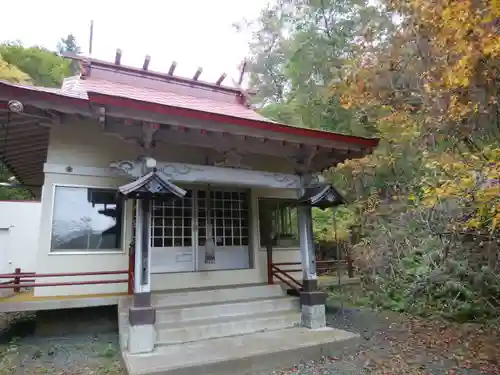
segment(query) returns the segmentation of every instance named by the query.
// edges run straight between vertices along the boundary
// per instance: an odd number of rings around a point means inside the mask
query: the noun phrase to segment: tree
[[[0,80],[3,80],[14,83],[22,83],[26,84],[31,82],[31,79],[28,74],[25,73],[15,66],[10,64],[3,60],[2,56],[0,54]]]
[[[399,146],[400,151],[410,143],[418,150],[427,149],[417,157],[421,161],[420,178],[421,196],[430,207],[439,204],[445,199],[452,199],[462,207],[469,220],[462,222],[463,214],[450,223],[451,228],[467,226],[478,227],[495,232],[500,226],[500,187],[492,181],[500,174],[499,119],[500,39],[497,35],[499,28],[493,2],[465,0],[460,2],[445,0],[434,2],[420,0],[411,2],[395,1],[388,2],[387,9],[398,13],[403,20],[390,48],[383,48],[366,42],[342,88],[338,85],[334,90],[344,89],[343,104],[346,108],[355,107],[371,114],[380,132]],[[408,155],[406,151],[398,156]]]
[[[28,200],[32,199],[32,195],[27,189],[20,187],[13,187],[3,186],[3,184],[11,185],[15,185],[17,182],[12,174],[11,174],[3,163],[0,163],[0,185],[0,200]]]
[[[367,30],[382,43],[386,39],[394,26],[389,16],[376,7],[368,5],[368,1],[360,0],[307,0],[280,0],[274,5],[263,10],[258,20],[254,23],[248,22],[245,26],[255,28],[254,37],[250,45],[251,54],[247,60],[251,86],[257,90],[256,102],[262,114],[277,121],[293,125],[330,130],[351,134],[367,136],[374,134],[375,129],[353,110],[343,108],[340,102],[340,96],[330,95],[329,87],[332,82],[340,81],[344,75],[345,65],[358,52],[357,42]],[[334,239],[334,232],[330,213],[322,215],[316,211],[315,222],[322,238]],[[340,222],[339,229],[345,224]],[[333,174],[328,177],[333,180]]]
[[[248,61],[248,69],[250,73],[250,84],[258,90],[257,102],[262,108],[262,113],[274,119],[296,125],[334,130],[352,134],[365,135],[370,132],[357,118],[351,115],[355,112],[343,110],[337,98],[328,97],[328,86],[333,81],[342,79],[344,62],[356,51],[355,41],[369,26],[374,34],[385,35],[392,26],[391,20],[373,6],[369,6],[367,1],[359,0],[344,0],[340,1],[326,0],[307,1],[303,0],[280,0],[276,5],[263,10],[257,22],[253,40],[250,45],[251,55]]]
[[[358,1],[282,0],[277,6],[264,10],[251,50],[250,65],[253,82],[269,100],[261,99],[262,112],[274,118],[309,127],[318,127],[360,135],[375,135],[381,138],[380,144],[373,154],[362,159],[347,161],[326,175],[351,203],[342,217],[336,216],[340,226],[352,232],[359,229],[354,251],[358,267],[362,269],[364,285],[374,303],[393,309],[429,314],[430,309],[456,319],[498,316],[500,257],[500,183],[500,106],[500,12],[497,0],[381,0],[375,8]],[[330,215],[315,215],[315,232],[322,236],[330,231]]]
[[[359,180],[364,188],[358,202],[361,209],[366,239],[358,248],[366,266],[377,301],[390,308],[427,313],[431,308],[455,319],[475,319],[497,315],[500,284],[498,278],[500,253],[498,247],[500,232],[500,127],[499,97],[500,91],[500,46],[498,12],[494,1],[411,0],[382,1],[386,11],[397,15],[401,22],[387,45],[381,45],[366,37],[360,42],[360,49],[349,65],[344,79],[331,87],[332,95],[341,98],[342,105],[347,109],[362,112],[374,123],[382,139],[381,146],[374,155],[360,160],[347,162],[336,171],[352,184]]]
[[[25,73],[32,78],[32,83],[36,85],[51,87],[60,87],[64,78],[70,75],[70,62],[53,52],[39,46],[25,47],[17,42],[8,42],[0,45],[0,54],[6,63],[16,67],[21,71]]]
[[[72,53],[77,54],[81,52],[81,48],[78,44],[74,35],[70,33],[66,38],[61,38],[57,46],[57,49],[60,54],[67,53]]]

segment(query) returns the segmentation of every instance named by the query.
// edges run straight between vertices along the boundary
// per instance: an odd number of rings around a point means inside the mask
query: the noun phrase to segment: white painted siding
[[[19,268],[23,271],[31,272],[35,269],[38,244],[41,203],[34,201],[19,202],[15,201],[1,201],[0,206],[0,273],[9,273],[14,272],[15,268]]]
[[[127,181],[120,178],[79,176],[70,174],[58,174],[46,173],[42,199],[39,244],[35,271],[39,273],[56,273],[124,270],[128,268],[128,245],[130,241],[132,214],[130,204],[126,209],[127,234],[123,242],[123,248],[121,252],[103,254],[82,252],[62,254],[50,253],[54,187],[58,184],[112,188],[116,188]],[[107,168],[111,160],[136,159],[140,154],[140,148],[111,135],[103,135],[101,128],[97,124],[89,123],[55,126],[51,131],[47,160],[47,163],[71,166],[82,166]],[[265,252],[259,251],[258,210],[257,198],[261,196],[278,196],[296,197],[296,192],[292,189],[288,191],[267,189],[252,191],[251,246],[251,262],[254,268],[245,270],[208,271],[192,273],[162,274],[152,274],[152,290],[158,290],[197,287],[266,282],[267,277]],[[156,148],[153,156],[158,160],[199,164],[204,164],[210,150],[192,147],[170,145]],[[51,296],[126,292],[127,284],[94,285],[47,287],[36,288],[35,296]],[[275,159],[256,157],[249,162],[257,168],[261,167],[266,170],[279,172],[281,168],[273,163]],[[57,281],[71,281],[126,278],[126,275],[115,275],[106,277],[100,276],[43,279],[44,282]],[[291,261],[297,259],[298,250],[277,252],[284,255],[276,255],[276,260]]]

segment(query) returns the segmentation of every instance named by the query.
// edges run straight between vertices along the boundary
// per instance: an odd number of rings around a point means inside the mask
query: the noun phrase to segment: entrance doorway
[[[249,192],[244,190],[238,191],[219,189],[193,189],[188,191],[185,197],[167,201],[153,201],[150,220],[151,273],[186,272],[209,270],[240,269],[250,268],[249,243]]]

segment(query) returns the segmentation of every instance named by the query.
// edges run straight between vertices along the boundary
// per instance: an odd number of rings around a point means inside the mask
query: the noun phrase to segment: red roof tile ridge
[[[112,62],[82,55],[68,54],[63,54],[64,57],[71,59],[88,63],[92,66],[119,73],[133,73],[147,79],[156,78],[156,79],[160,78],[168,82],[192,85],[201,88],[208,88],[222,92],[231,93],[241,93],[241,88],[223,85],[219,85],[207,81],[174,75],[166,73],[150,70],[146,70],[136,67],[122,64],[118,65]]]

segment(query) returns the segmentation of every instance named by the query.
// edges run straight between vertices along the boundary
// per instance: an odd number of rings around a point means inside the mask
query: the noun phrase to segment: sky
[[[76,37],[84,52],[88,53],[90,21],[94,20],[93,57],[113,62],[117,47],[122,50],[122,64],[141,67],[146,54],[151,56],[149,69],[166,73],[172,61],[177,61],[176,75],[188,77],[192,77],[199,66],[204,70],[199,80],[214,82],[224,72],[235,79],[239,77],[238,65],[248,53],[248,43],[251,37],[251,32],[239,33],[232,27],[233,23],[246,19],[255,19],[263,8],[268,4],[270,0],[147,0],[139,1],[95,0],[73,3],[61,0],[22,0],[18,5],[23,9],[22,16],[2,17],[0,24],[0,41],[11,40],[19,40],[27,45],[40,45],[54,50],[60,38],[71,33]],[[226,78],[225,85],[230,84],[231,80]]]

